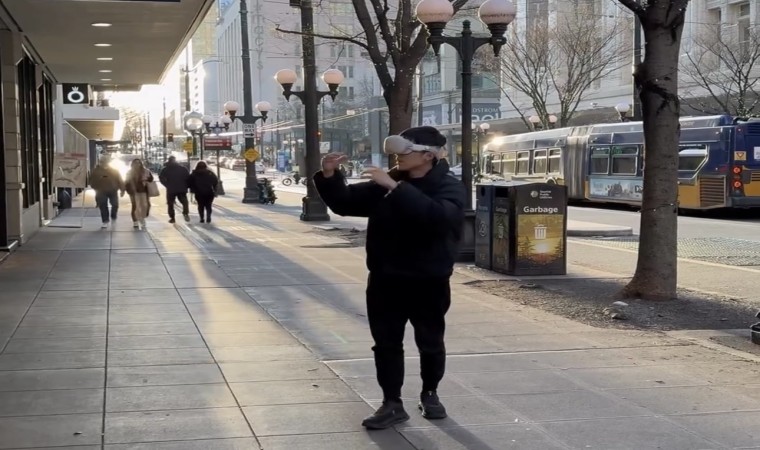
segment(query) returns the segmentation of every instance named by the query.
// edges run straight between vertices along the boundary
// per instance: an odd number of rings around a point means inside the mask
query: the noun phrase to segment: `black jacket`
[[[168,163],[162,170],[159,175],[159,180],[165,187],[168,194],[182,194],[188,192],[188,184],[189,172],[187,168],[175,162],[173,163]]]
[[[188,183],[190,191],[199,197],[213,197],[216,191],[216,187],[218,183],[218,178],[213,172],[207,169],[200,170],[196,169],[189,175]]]
[[[342,174],[337,170],[331,178],[325,178],[321,171],[314,175],[314,181],[321,197],[335,213],[344,216],[368,217],[366,248],[367,252],[367,267],[371,272],[408,277],[447,277],[452,274],[461,236],[464,219],[465,189],[459,180],[449,175],[449,164],[441,159],[424,178],[410,179],[406,173],[394,170],[390,172],[391,177],[402,182],[389,195],[386,189],[371,181],[351,185],[347,185]]]

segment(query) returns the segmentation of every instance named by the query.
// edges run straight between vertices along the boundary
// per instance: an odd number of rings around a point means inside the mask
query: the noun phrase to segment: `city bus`
[[[494,138],[484,148],[481,170],[488,178],[545,182],[567,185],[569,200],[640,205],[643,191],[643,169],[644,141],[641,121],[562,128]],[[682,118],[679,151],[679,208],[697,210],[724,208],[760,208],[760,119],[745,120],[723,115],[717,116]]]

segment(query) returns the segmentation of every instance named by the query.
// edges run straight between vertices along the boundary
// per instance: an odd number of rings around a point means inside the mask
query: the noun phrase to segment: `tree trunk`
[[[678,99],[678,67],[681,35],[683,27],[683,11],[680,18],[673,19],[662,12],[650,10],[642,21],[646,43],[644,61],[639,67],[635,76],[641,99],[645,142],[644,186],[640,225],[640,240],[637,265],[633,278],[623,291],[625,297],[639,297],[650,300],[669,300],[677,297],[677,219],[679,118],[680,105]]]
[[[392,135],[398,134],[411,126],[413,113],[412,104],[412,84],[400,77],[397,77],[396,81],[386,97],[389,113],[389,134]]]

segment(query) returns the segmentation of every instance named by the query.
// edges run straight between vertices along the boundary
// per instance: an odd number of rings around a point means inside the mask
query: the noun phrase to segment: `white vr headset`
[[[398,155],[404,155],[416,152],[429,152],[434,153],[438,158],[442,157],[445,152],[444,148],[440,147],[417,144],[399,135],[391,135],[384,139],[384,153],[389,155],[393,154]]]

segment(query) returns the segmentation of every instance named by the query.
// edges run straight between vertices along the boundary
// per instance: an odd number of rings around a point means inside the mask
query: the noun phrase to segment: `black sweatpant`
[[[370,328],[375,344],[373,348],[378,381],[386,399],[400,399],[404,376],[404,355],[403,342],[406,323],[410,321],[414,328],[415,340],[420,354],[421,376],[423,383],[423,391],[435,391],[444,374],[446,354],[444,342],[445,324],[445,315],[449,308],[451,301],[449,277],[435,278],[402,278],[370,273],[367,291],[367,309]]]
[[[195,194],[198,210],[199,215],[201,220],[205,219],[210,220],[212,212],[212,207],[214,196]]]
[[[167,194],[167,199],[168,213],[171,219],[175,219],[175,201],[179,200],[182,206],[182,215],[189,215],[189,205],[187,195],[186,193],[176,193],[174,194]]]

